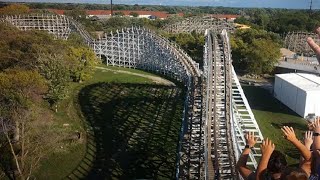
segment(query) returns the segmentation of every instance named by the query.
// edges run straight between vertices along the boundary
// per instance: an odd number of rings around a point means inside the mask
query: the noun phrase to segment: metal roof
[[[289,73],[285,74],[276,74],[276,77],[278,77],[295,86],[305,91],[319,91],[320,93],[320,76],[314,75],[315,74],[297,73]]]

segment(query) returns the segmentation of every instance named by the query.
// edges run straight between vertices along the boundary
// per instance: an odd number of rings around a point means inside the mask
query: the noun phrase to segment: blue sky
[[[307,9],[309,8],[310,0],[112,0],[116,4],[142,4],[165,5],[174,5],[197,6],[216,6],[237,7],[263,7],[282,8]],[[70,3],[97,3],[101,4],[110,2],[110,0],[3,0],[9,2],[47,2]],[[313,9],[320,9],[320,0],[313,0]]]

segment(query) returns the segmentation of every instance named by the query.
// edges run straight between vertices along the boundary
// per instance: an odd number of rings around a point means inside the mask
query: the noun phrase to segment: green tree
[[[38,57],[38,66],[37,66],[41,75],[47,80],[48,86],[48,91],[44,97],[50,104],[52,108],[55,104],[55,110],[57,113],[57,102],[67,97],[70,78],[69,69],[67,66],[63,56],[59,55],[53,55],[43,54]]]
[[[27,69],[31,69],[36,63],[36,58],[37,60],[38,53],[50,53],[55,52],[62,53],[65,51],[64,42],[61,40],[54,40],[54,38],[46,32],[42,31],[21,31],[14,27],[3,24],[0,23],[1,28],[0,29],[0,71],[9,68],[18,67]]]
[[[256,23],[262,27],[262,29],[266,29],[270,21],[270,18],[268,14],[264,12],[261,12],[257,14],[256,17]]]
[[[129,16],[130,15],[134,17],[138,17],[140,15],[136,12],[130,12]]]
[[[85,47],[70,47],[67,56],[67,58],[71,66],[70,67],[70,73],[71,79],[75,82],[81,82],[86,80],[92,76],[94,66],[98,63],[95,53],[91,50]]]
[[[139,5],[140,4],[134,4],[133,9],[136,10],[140,10],[141,9]]]
[[[28,124],[33,117],[33,107],[37,102],[41,101],[43,93],[46,91],[46,85],[44,79],[35,71],[27,71],[20,69],[9,69],[0,73],[0,117],[7,122],[1,124],[2,130],[1,132],[5,134],[6,139],[9,152],[11,153],[12,161],[14,164],[13,168],[17,173],[13,174],[13,177],[20,179],[28,179],[28,178],[33,170],[33,164],[38,163],[27,158],[30,154],[34,154],[30,150],[25,147],[28,141],[27,134]],[[13,134],[12,138],[10,134]],[[5,128],[9,126],[10,128]]]
[[[193,32],[192,33],[188,33],[170,34],[163,34],[171,40],[174,41],[179,45],[180,45],[183,50],[186,51],[189,56],[194,60],[200,64],[201,67],[203,63],[203,45],[205,41],[204,35]]]
[[[44,99],[57,102],[65,96],[71,79],[78,82],[82,81],[90,77],[93,67],[97,62],[94,52],[80,42],[79,37],[75,36],[66,41],[55,39],[45,31],[21,31],[14,27],[0,22],[0,125],[0,150],[1,154],[0,159],[0,166],[11,171],[6,175],[12,179],[30,179],[34,170],[38,167],[40,161],[49,151],[53,149],[52,143],[56,143],[59,138],[63,138],[59,131],[59,135],[53,131],[52,124],[53,117],[55,117],[44,102]]]
[[[236,23],[242,24],[251,25],[251,23],[246,17],[242,16],[239,17],[233,21]]]
[[[3,112],[7,112],[8,118],[12,116],[16,111],[20,111],[22,109],[28,109],[31,103],[39,100],[46,91],[47,87],[43,78],[36,71],[32,71],[20,69],[8,69],[0,73],[0,102],[4,104],[1,104]]]
[[[0,15],[11,15],[26,14],[30,12],[29,7],[25,5],[17,4],[10,4],[10,5],[0,8]]]
[[[124,16],[125,15],[122,11],[118,11],[113,13],[115,14],[113,15],[118,16]]]
[[[239,30],[233,35],[231,39],[232,53],[233,63],[236,69],[236,70],[258,75],[266,73],[271,73],[273,70],[275,65],[280,58],[281,54],[280,53],[280,47],[279,38],[274,34],[262,30],[248,29],[246,30]]]
[[[69,16],[76,20],[81,20],[86,19],[86,15],[87,15],[85,10],[84,9],[80,9],[76,8],[78,9],[69,10],[64,12],[64,15]]]

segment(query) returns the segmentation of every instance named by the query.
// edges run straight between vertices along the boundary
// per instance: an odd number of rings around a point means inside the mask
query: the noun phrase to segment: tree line
[[[275,65],[281,57],[280,50],[282,43],[279,35],[274,33],[252,28],[253,29],[248,29],[238,30],[233,34],[231,36],[230,42],[232,49],[232,53],[233,65],[238,72],[260,75],[265,74],[269,74],[273,72]]]
[[[184,6],[173,6],[151,5],[142,5],[136,4],[132,5],[118,4],[114,3],[113,8],[115,10],[132,10],[155,11],[165,11],[169,13],[170,14],[182,13],[189,14],[225,14],[239,14],[243,8],[218,7],[203,6],[195,7],[197,6],[192,7]],[[99,10],[110,10],[111,8],[110,3],[106,1],[106,4],[85,4],[77,3],[71,4],[43,3],[26,3],[26,5],[33,9],[58,9],[71,10],[76,9]]]
[[[315,28],[320,25],[320,11],[316,10],[312,11],[306,10],[298,10],[276,9],[252,9],[245,11],[245,15],[235,20],[236,23],[246,24],[251,26],[256,29],[261,29],[273,32],[282,35],[292,31],[302,31],[313,32]]]
[[[302,10],[268,9],[245,9],[240,12],[245,15],[235,20],[239,23],[250,25],[252,29],[242,30],[237,30],[232,36],[233,39],[232,44],[234,63],[236,70],[245,72],[258,74],[265,73],[271,73],[275,63],[280,57],[279,50],[275,50],[280,47],[282,44],[279,34],[294,30],[311,30],[311,27],[314,27],[318,20],[306,20],[309,15],[308,13]],[[204,37],[199,34],[193,33],[189,34],[185,33],[175,34],[171,34],[165,33],[162,29],[167,25],[184,19],[181,17],[173,16],[163,20],[158,19],[154,20],[143,18],[135,18],[125,17],[120,14],[110,18],[104,19],[88,18],[84,9],[80,9],[90,5],[84,7],[73,4],[76,8],[65,12],[65,15],[73,18],[82,23],[88,32],[92,32],[100,31],[108,34],[113,31],[120,30],[124,28],[137,27],[145,27],[153,30],[161,34],[180,45],[195,61],[202,65]],[[270,61],[263,60],[258,56],[266,52],[265,49],[269,49],[266,55],[274,58]],[[267,64],[267,66],[260,66],[263,68],[258,71],[258,64]],[[137,5],[135,6],[130,6],[126,10],[133,8],[134,10],[138,9]],[[223,8],[215,7],[225,13],[227,8]],[[251,40],[248,40],[248,34],[252,35]],[[253,53],[253,50],[258,51],[263,51],[260,53]],[[267,38],[266,34],[270,35],[273,38]],[[208,7],[200,7],[203,9],[208,9]],[[26,8],[21,8],[24,13]],[[256,48],[252,49],[252,47],[260,47]],[[251,55],[251,58],[246,57]],[[297,18],[301,20],[296,21]],[[44,4],[46,7],[48,4]],[[297,12],[299,16],[296,16]],[[257,59],[254,61],[251,59]]]

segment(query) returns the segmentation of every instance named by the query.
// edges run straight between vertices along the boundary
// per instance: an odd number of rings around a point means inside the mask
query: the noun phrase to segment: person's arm
[[[320,48],[314,41],[311,37],[308,37],[307,42],[311,48],[315,53],[318,61],[320,65]],[[319,26],[316,30],[316,32],[320,37],[320,28]]]
[[[320,117],[317,117],[315,120],[313,126],[314,124],[314,140],[313,151],[320,150],[320,134],[319,136],[320,132]]]
[[[302,156],[305,160],[310,160],[311,158],[311,154],[310,149],[309,149],[305,146],[297,139],[293,128],[292,127],[284,126],[281,129],[284,134],[285,139],[286,139],[292,143],[299,151]]]
[[[320,163],[320,135],[319,137],[320,129],[320,117],[317,117],[315,120],[313,126],[314,124],[314,142],[312,148],[313,148],[313,152],[316,158],[316,162],[315,171],[316,169],[317,173],[319,173],[318,171]]]
[[[304,140],[304,144],[307,149],[311,149],[311,145],[313,144],[313,132],[311,131],[306,131],[305,133]]]
[[[275,148],[275,146],[272,142],[272,141],[267,138],[267,139],[263,141],[262,145],[260,146],[262,154],[257,170],[256,175],[256,180],[263,180],[262,174],[266,171],[267,167],[270,157],[273,152]]]
[[[254,132],[249,132],[245,135],[246,143],[246,147],[243,151],[236,165],[236,167],[239,172],[244,179],[247,179],[250,174],[252,174],[252,170],[249,169],[246,164],[250,153],[251,152],[251,148],[253,148],[257,141],[257,138],[254,137]]]
[[[300,164],[300,168],[304,170],[308,175],[309,177],[311,173],[311,163],[312,159],[310,157],[310,160],[305,160],[305,159],[301,157]],[[310,150],[311,146],[313,143],[313,132],[311,131],[306,131],[305,133],[304,140],[304,144],[307,149]]]

